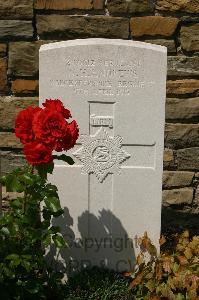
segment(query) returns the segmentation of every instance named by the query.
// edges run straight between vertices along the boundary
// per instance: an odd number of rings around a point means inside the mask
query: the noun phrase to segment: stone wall
[[[168,70],[166,116],[163,188],[163,208],[172,212],[177,212],[177,217],[181,214],[191,220],[191,216],[199,212],[199,0],[106,0],[0,0],[0,134],[0,147],[2,151],[2,174],[7,173],[15,167],[24,163],[20,144],[13,133],[14,121],[17,112],[30,105],[38,105],[38,51],[41,44],[59,40],[96,37],[130,39],[149,42],[166,46],[168,50]],[[8,194],[4,193],[4,200],[9,198]]]

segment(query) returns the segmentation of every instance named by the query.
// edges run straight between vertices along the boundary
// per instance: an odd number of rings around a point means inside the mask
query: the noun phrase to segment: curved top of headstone
[[[148,43],[137,41],[128,40],[116,39],[93,38],[92,38],[88,39],[80,39],[65,41],[52,43],[43,45],[40,47],[40,51],[51,50],[60,48],[76,46],[95,45],[104,45],[125,46],[131,46],[137,48],[145,49],[149,49],[155,51],[166,53],[167,52],[167,48],[163,46]]]

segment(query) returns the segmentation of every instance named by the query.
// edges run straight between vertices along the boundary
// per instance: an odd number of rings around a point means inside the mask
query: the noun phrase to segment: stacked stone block
[[[38,61],[38,52],[41,44],[62,40],[81,38],[114,38],[138,40],[166,46],[168,50],[168,70],[165,137],[164,169],[163,184],[163,207],[172,209],[180,213],[198,214],[199,208],[199,96],[199,0],[142,0],[57,0],[0,0],[0,134],[0,145],[2,156],[2,174],[7,173],[15,167],[24,164],[20,143],[16,139],[13,131],[15,115],[22,109],[30,105],[37,105],[38,101],[39,72]]]

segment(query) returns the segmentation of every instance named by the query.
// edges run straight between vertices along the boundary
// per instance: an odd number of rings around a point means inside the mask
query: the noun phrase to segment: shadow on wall
[[[195,213],[196,214],[192,214],[189,212],[183,212],[183,211],[170,208],[163,208],[162,211],[162,234],[163,234],[167,237],[169,237],[177,233],[180,233],[186,230],[189,230],[191,236],[195,235],[199,235],[199,215]]]
[[[52,245],[46,257],[48,261],[52,262],[55,269],[62,271],[69,275],[86,267],[98,266],[116,270],[117,271],[124,271],[133,269],[135,262],[135,254],[132,240],[128,236],[126,231],[117,217],[109,210],[101,210],[98,217],[86,211],[78,218],[78,229],[80,233],[80,237],[78,239],[71,228],[73,225],[73,220],[67,207],[64,210],[65,214],[58,219],[53,221],[54,226],[60,226],[63,234],[69,246],[69,247],[61,251],[59,257],[59,261],[55,260],[56,254],[55,249]],[[88,224],[92,224],[93,231],[92,233],[88,233]],[[111,224],[114,224],[114,232],[111,233]]]

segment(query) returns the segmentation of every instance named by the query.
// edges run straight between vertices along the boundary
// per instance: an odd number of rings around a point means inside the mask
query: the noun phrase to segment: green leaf
[[[34,181],[30,173],[26,173],[21,176],[21,182],[22,180],[25,184],[29,185],[33,185]]]
[[[7,176],[5,183],[7,192],[18,192],[20,193],[24,191],[24,187],[22,183],[19,181],[20,177],[21,176],[18,176],[10,174],[10,175]]]
[[[50,225],[50,220],[44,220],[41,224],[42,229],[44,230],[48,229],[48,228]]]
[[[47,178],[47,172],[45,166],[46,165],[41,164],[43,165],[40,165],[36,166],[36,170],[37,170],[40,177],[46,180]]]
[[[21,208],[22,206],[22,202],[19,200],[23,198],[18,198],[12,201],[11,202],[10,204],[12,208]]]
[[[36,282],[32,281],[33,282],[29,283],[29,288],[28,286],[27,290],[29,293],[34,295],[35,294],[39,293],[40,289],[40,287],[39,283],[35,281]]]
[[[53,233],[55,234],[60,232],[60,227],[58,226],[51,226],[51,228],[49,230]]]
[[[43,243],[45,247],[48,247],[51,243],[51,235],[49,232],[45,234],[43,238]]]
[[[27,255],[21,255],[21,258],[27,260],[31,260],[31,255],[25,254]]]
[[[15,221],[12,226],[12,229],[11,234],[17,234],[20,230],[19,223],[18,225]]]
[[[12,254],[10,255],[9,255],[4,259],[9,260],[10,260],[13,267],[14,266],[18,266],[20,264],[21,260],[20,261],[20,256],[16,254]]]
[[[55,213],[59,212],[61,209],[59,198],[53,197],[45,197],[44,200],[45,203],[47,208],[52,212]]]
[[[21,265],[27,270],[25,271],[30,271],[31,269],[31,263],[30,262],[26,260],[22,260],[21,263]]]
[[[45,206],[42,212],[44,220],[50,221],[51,219],[51,214],[47,208]]]
[[[46,184],[46,189],[47,187],[48,191],[57,192],[58,190],[58,188],[54,185],[50,184],[52,183],[47,183],[49,184]]]
[[[66,246],[66,243],[62,235],[56,234],[54,236],[53,234],[53,238],[52,236],[55,246],[60,249]]]
[[[45,165],[47,170],[47,173],[52,174],[54,169],[54,163],[52,162],[50,163]]]
[[[54,169],[54,164],[52,161],[51,163],[38,165],[36,168],[41,178],[45,179],[45,180],[47,179],[47,175],[48,173],[51,174],[52,174],[52,173]]]
[[[63,154],[59,156],[57,155],[53,155],[53,158],[59,160],[61,160],[69,164],[69,165],[73,165],[75,162],[74,161],[71,157],[64,154]]]
[[[62,208],[61,210],[57,211],[59,212],[53,213],[53,217],[57,217],[56,218],[64,214],[64,210]]]
[[[9,224],[13,222],[13,217],[9,214],[4,214],[6,215],[2,215],[4,216],[0,218],[0,224],[2,225]]]
[[[6,176],[2,176],[0,179],[0,183],[4,186],[6,183]]]
[[[1,230],[2,233],[6,235],[9,235],[10,233],[9,229],[6,227],[2,227]]]

